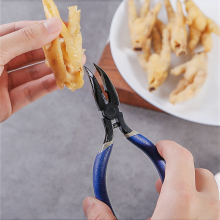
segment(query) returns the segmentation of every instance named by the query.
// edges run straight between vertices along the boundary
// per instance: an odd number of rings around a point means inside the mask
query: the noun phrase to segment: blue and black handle
[[[109,159],[112,150],[113,144],[113,142],[109,143],[107,143],[107,148],[103,148],[101,152],[97,154],[94,164],[93,169],[93,183],[94,191],[96,198],[108,205],[112,211],[114,215],[115,215],[110,202],[107,191],[106,184],[106,172]],[[148,156],[154,164],[159,174],[162,181],[163,183],[165,176],[165,166],[166,164],[164,160],[160,155],[157,150],[156,146],[144,136],[134,131],[130,132],[130,133],[125,135],[127,139],[128,140],[140,149],[146,154],[148,155]]]

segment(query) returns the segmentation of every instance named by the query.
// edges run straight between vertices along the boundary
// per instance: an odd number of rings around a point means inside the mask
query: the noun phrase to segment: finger
[[[13,89],[9,92],[12,108],[12,114],[16,112],[20,109],[42,97],[49,93],[59,89],[56,84],[56,82],[53,74],[50,74],[40,79],[29,82]]]
[[[200,192],[205,193],[211,197],[213,197],[217,199],[219,198],[219,193],[217,184],[214,176],[209,170],[200,168],[195,170],[196,188],[198,192]]]
[[[38,62],[42,61],[45,59],[45,55],[43,49],[41,48],[36,50],[28,52],[12,59],[7,65],[6,63],[6,70],[9,71],[22,67],[28,65]],[[14,28],[18,30],[20,29],[26,27],[24,26],[28,26],[32,25],[30,24],[41,23],[45,21],[25,21],[25,22],[21,24],[17,24],[16,28]],[[86,58],[84,54],[83,61],[83,65],[85,64],[86,60]],[[64,25],[68,25],[68,22],[64,21],[62,21],[66,24]],[[19,23],[18,21],[17,23]]]
[[[5,65],[6,70],[9,71],[20,68],[24,66],[28,65],[45,60],[45,53],[44,55],[43,49],[36,49],[38,50],[31,51],[27,53],[21,55],[17,57],[16,57],[10,61],[7,65]],[[83,66],[86,62],[86,57],[84,53],[83,56]]]
[[[38,62],[43,61],[45,58],[45,56],[42,48],[39,49],[31,51],[28,52],[16,57],[9,62],[9,63],[5,65],[6,70],[9,71],[17,69],[22,67],[28,65]]]
[[[42,23],[37,24],[26,27],[18,31],[11,33],[0,38],[0,55],[1,57],[0,62],[0,66],[4,66],[6,64],[12,59],[15,57],[27,52],[38,49],[46,45],[56,38],[59,34],[61,32],[62,24],[59,18],[54,17],[49,19]]]
[[[16,31],[28,26],[34,25],[35,24],[44,22],[44,20],[39,20],[41,21],[22,21],[10,23],[1,25],[0,28],[0,37],[5,35]]]
[[[83,205],[83,209],[86,216],[88,220],[102,220],[107,219],[112,220],[116,220],[116,219],[109,207],[105,204],[97,199],[93,197],[89,197],[85,199],[84,198]]]
[[[8,118],[10,117],[11,113],[11,108],[10,99],[8,91],[8,74],[6,70],[4,68],[2,75],[0,77],[0,110],[0,122],[2,122]]]
[[[191,191],[196,189],[195,186],[195,172],[193,156],[192,155],[189,151],[178,144],[172,141],[161,141],[156,144],[159,154],[166,160],[165,178],[163,186],[164,189],[164,187],[170,190],[177,191]]]
[[[158,193],[160,194],[162,186],[162,183],[160,177],[156,182],[155,186]]]
[[[86,56],[87,55],[83,54],[83,66],[86,62]]]
[[[41,63],[39,64],[38,64],[25,68],[9,73],[9,90],[11,90],[17,87],[30,81],[39,79],[43,77],[52,73],[52,71],[45,63]]]

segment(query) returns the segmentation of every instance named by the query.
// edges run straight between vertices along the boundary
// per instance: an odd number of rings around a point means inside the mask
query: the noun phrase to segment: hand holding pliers
[[[103,119],[102,119],[105,129],[105,139],[100,151],[96,156],[93,168],[93,185],[96,198],[100,200],[109,206],[112,211],[113,211],[107,192],[106,185],[106,171],[109,158],[112,150],[113,144],[113,129],[118,127],[127,139],[128,140],[140,149],[146,154],[147,154],[154,164],[159,174],[163,183],[165,176],[165,162],[158,152],[156,146],[144,136],[133,130],[128,127],[124,120],[123,113],[119,111],[119,106],[120,102],[116,91],[112,83],[107,75],[101,68],[94,64],[102,80],[105,92],[107,93],[108,101],[106,98],[96,78],[90,70],[86,66],[85,68],[90,80],[98,110],[102,112]]]

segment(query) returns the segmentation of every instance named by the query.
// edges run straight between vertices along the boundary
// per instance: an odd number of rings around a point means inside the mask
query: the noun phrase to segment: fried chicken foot
[[[135,5],[134,0],[130,0],[128,1],[129,13],[129,25],[132,47],[134,51],[142,51],[144,45],[146,40],[150,35],[152,31],[154,24],[155,24],[157,15],[161,7],[161,3],[160,2],[156,4],[156,5],[153,9],[149,11],[149,0],[145,0],[141,11],[141,15],[139,18],[137,15],[136,9]]]
[[[206,52],[201,52],[203,53],[196,54],[192,59],[192,60],[186,63],[176,67],[175,68],[171,70],[171,74],[177,76],[183,73],[184,73],[183,77],[179,82],[177,86],[172,92],[169,99],[172,104],[185,101],[190,99],[194,97],[200,90],[204,83],[206,79],[207,73],[207,64],[208,60]]]
[[[174,52],[177,56],[180,56],[182,54],[187,54],[187,31],[186,27],[184,14],[183,14],[181,2],[178,0],[176,3],[177,7],[177,11],[176,11],[174,24],[172,28],[171,29],[171,47]]]
[[[212,20],[203,14],[203,13],[195,4],[192,0],[185,0],[185,2],[186,10],[188,14],[186,18],[186,23],[189,25],[190,29],[190,33],[189,48],[192,54],[193,53],[195,48],[199,42],[200,40],[204,47],[206,52],[209,52],[212,48],[213,44],[212,40],[211,33],[214,33],[220,36],[220,27]]]
[[[82,66],[83,55],[84,51],[82,48],[82,36],[80,30],[80,10],[77,10],[77,6],[69,7],[69,19],[68,28],[62,21],[62,29],[60,35],[49,44],[43,47],[44,52],[46,57],[46,64],[52,68],[55,77],[57,85],[61,88],[65,86],[72,91],[79,89],[83,86],[84,82],[83,77],[84,74]],[[57,17],[61,19],[58,9],[53,0],[42,0],[47,20],[52,17]]]
[[[177,9],[176,14],[174,11],[171,5],[169,0],[164,0],[165,5],[166,7],[168,18],[169,24],[168,22],[168,27],[170,31],[171,35],[171,39],[170,41],[171,47],[174,52],[178,57],[183,54],[187,54],[187,31],[185,21],[185,17],[182,10],[182,5],[180,1],[176,1],[176,7]]]
[[[163,32],[162,47],[162,49],[159,54],[155,53],[149,56],[150,52],[150,40],[146,41],[148,42],[145,49],[144,54],[140,55],[139,56],[139,60],[141,65],[148,76],[148,88],[150,92],[155,90],[164,82],[167,77],[170,64],[171,56],[171,49],[169,41],[169,31],[166,27]]]

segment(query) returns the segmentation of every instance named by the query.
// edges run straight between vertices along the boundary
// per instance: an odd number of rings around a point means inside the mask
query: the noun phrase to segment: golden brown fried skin
[[[166,27],[166,26],[162,21],[157,18],[155,24],[155,25],[159,32],[162,37],[163,31]]]
[[[192,59],[192,60],[186,63],[176,67],[175,68],[171,70],[171,74],[177,76],[183,73],[184,73],[183,77],[179,82],[177,86],[172,92],[170,95],[170,99],[169,99],[172,104],[185,101],[190,99],[194,97],[200,90],[204,83],[206,79],[207,73],[207,64],[208,60],[206,52],[201,52],[203,53],[196,54]]]
[[[202,32],[205,30],[207,23],[207,18],[194,3],[192,0],[186,0],[184,1],[186,9],[186,10],[188,14],[186,18],[186,23],[190,26],[192,26],[199,31]]]
[[[180,1],[176,1],[176,9],[177,7],[176,14],[174,11],[171,5],[169,0],[164,0],[165,5],[166,7],[168,18],[169,23],[167,25],[170,31],[171,39],[170,41],[171,47],[175,54],[178,56],[182,55],[187,54],[187,36],[188,38],[185,20],[185,17],[182,10],[182,5]]]
[[[170,22],[174,22],[175,18],[175,13],[171,5],[169,0],[164,0],[164,3],[167,11],[168,21]]]
[[[62,21],[62,29],[60,35],[54,40],[49,44],[43,48],[46,58],[46,63],[50,66],[54,73],[58,87],[63,88],[65,84],[69,89],[73,91],[82,87],[84,83],[83,76],[84,74],[82,66],[83,55],[84,51],[82,48],[82,38],[80,30],[80,10],[75,6],[69,8],[69,23],[67,27]],[[42,0],[47,20],[52,17],[57,17],[61,19],[59,12],[53,0]]]
[[[156,17],[161,7],[161,3],[159,2],[152,10],[148,11],[149,9],[149,0],[145,0],[145,2],[142,8],[140,17],[137,16],[136,8],[135,5],[134,0],[130,0],[128,1],[129,13],[129,27],[132,45],[133,50],[138,51],[142,51],[144,45],[146,40],[150,35],[152,31],[154,25],[156,21]]]
[[[150,4],[150,0],[145,0],[141,9],[140,16],[140,17],[145,18],[146,17],[148,12],[149,12]]]
[[[171,29],[171,47],[175,54],[178,56],[187,54],[187,36],[188,38],[187,31],[185,21],[185,17],[182,10],[182,6],[180,1],[179,0],[176,2],[177,10],[175,16],[175,20],[173,25]]]
[[[147,73],[148,77],[148,88],[150,92],[155,90],[164,82],[167,77],[171,59],[171,49],[169,39],[169,31],[166,27],[163,32],[162,49],[159,55],[155,53],[149,56],[150,52],[150,43],[148,42],[147,48],[145,53],[141,55],[139,55],[139,60],[145,72]],[[149,58],[144,60],[144,56]]]
[[[154,51],[155,53],[160,54],[160,53],[162,49],[162,38],[159,32],[159,31],[156,26],[155,26],[152,31],[152,40]]]
[[[203,13],[195,4],[192,0],[185,0],[185,2],[186,10],[188,14],[186,18],[186,23],[189,25],[190,29],[190,33],[189,48],[192,54],[193,52],[194,54],[194,50],[200,40],[205,49],[206,52],[209,52],[212,48],[213,43],[212,42],[211,33],[214,33],[220,36],[220,27],[213,21],[203,14]]]
[[[213,43],[211,33],[209,32],[204,32],[201,36],[201,42],[203,46],[205,51],[207,52],[211,51],[212,47],[213,47]]]
[[[146,63],[149,59],[149,58],[151,55],[151,43],[152,39],[151,38],[147,38],[143,47],[143,52],[144,52],[143,54],[139,54],[138,57],[140,63],[142,67],[145,71],[147,71],[146,68]]]
[[[194,52],[194,49],[200,41],[201,36],[201,32],[193,27],[194,26],[189,26],[189,40],[190,38],[189,43],[189,49],[193,55]]]

